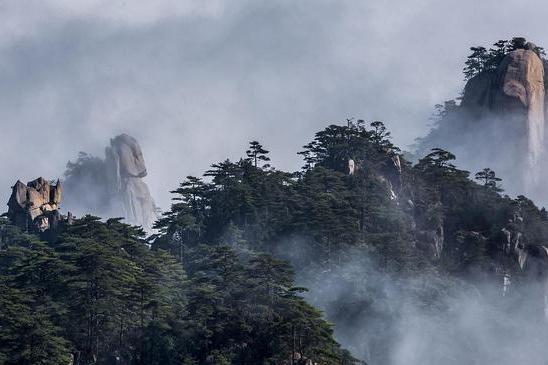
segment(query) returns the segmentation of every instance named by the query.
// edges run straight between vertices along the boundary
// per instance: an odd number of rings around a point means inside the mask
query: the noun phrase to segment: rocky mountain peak
[[[70,209],[78,212],[94,214],[103,218],[114,217],[123,217],[128,224],[142,226],[145,231],[152,232],[153,225],[157,218],[157,209],[147,185],[142,179],[147,175],[147,170],[141,147],[136,139],[126,134],[121,134],[111,139],[109,145],[105,149],[105,155],[104,159],[83,154],[74,162],[70,162],[65,173],[66,178],[65,183],[66,187],[67,205]]]
[[[25,184],[18,180],[12,188],[12,193],[8,203],[8,216],[13,223],[26,230],[41,232],[45,231],[56,226],[60,220],[65,219],[59,212],[62,195],[62,186],[59,180],[54,184],[41,177],[36,179]]]

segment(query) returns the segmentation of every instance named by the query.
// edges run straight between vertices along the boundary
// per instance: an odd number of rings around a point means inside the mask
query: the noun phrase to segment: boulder
[[[61,186],[59,182],[53,186],[46,180],[42,178],[37,179],[25,184],[18,180],[12,189],[12,194],[8,202],[8,216],[12,222],[25,230],[34,230],[39,232],[43,232],[57,225],[61,217],[59,210],[59,205],[61,201]]]
[[[31,188],[29,187],[27,191],[27,202],[28,206],[35,208],[39,208],[43,205],[48,203],[49,201],[49,194],[47,199],[45,198],[43,193],[40,191],[35,190],[37,189]]]

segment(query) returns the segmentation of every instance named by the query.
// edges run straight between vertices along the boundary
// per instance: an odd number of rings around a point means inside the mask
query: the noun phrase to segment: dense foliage
[[[510,52],[517,49],[524,49],[527,43],[526,39],[522,37],[515,37],[510,40],[500,40],[494,43],[492,47],[488,50],[482,46],[470,47],[471,53],[467,58],[463,72],[465,76],[465,80],[468,80],[482,72],[490,72],[495,71],[502,61],[505,56]],[[535,46],[534,50],[540,57],[545,56],[545,50],[541,47]]]
[[[385,299],[375,283],[368,282],[367,275],[374,279],[379,272],[398,278],[428,274],[465,280],[478,275],[501,283],[504,275],[511,275],[518,282],[521,274],[515,261],[501,250],[506,241],[500,231],[505,228],[522,230],[525,243],[541,243],[547,236],[546,214],[525,197],[514,199],[502,195],[500,180],[492,170],[486,168],[474,175],[478,182],[471,180],[467,171],[459,170],[452,162],[456,157],[443,149],[434,149],[414,165],[405,159],[397,147],[390,142],[390,136],[382,122],[365,123],[349,121],[346,126],[332,125],[317,134],[301,153],[305,163],[301,172],[287,173],[259,163],[252,157],[215,164],[201,178],[189,176],[175,192],[175,203],[156,226],[162,233],[153,245],[171,252],[181,260],[185,260],[185,252],[205,242],[216,245],[228,245],[242,253],[266,252],[288,260],[296,267],[301,281],[317,289],[308,297],[327,310],[328,318],[345,331],[339,331],[339,337],[350,336],[365,324],[357,317],[382,318],[391,314],[376,310]],[[429,304],[453,279],[439,285],[428,290],[420,287],[412,294]],[[344,290],[344,295],[336,296],[329,289],[319,294],[333,278],[337,276],[334,290]],[[360,264],[356,271],[348,272],[349,263],[355,263],[358,258],[364,258],[373,265]],[[386,340],[369,351],[388,352]],[[523,227],[508,223],[517,215],[525,222]],[[349,160],[354,165],[354,172],[350,173]],[[384,327],[389,327],[390,319],[386,318]]]
[[[475,175],[479,184],[453,164],[454,154],[436,148],[413,165],[390,140],[390,134],[380,121],[368,124],[360,120],[325,128],[301,151],[305,164],[300,172],[288,173],[269,166],[268,151],[253,140],[243,159],[216,163],[201,178],[188,176],[174,192],[174,204],[157,223],[158,234],[145,239],[143,231],[112,218],[104,222],[89,215],[59,228],[57,233],[41,237],[20,231],[4,218],[0,222],[0,364],[68,364],[72,357],[73,364],[290,364],[291,353],[324,364],[354,364],[354,359],[334,341],[331,325],[302,296],[314,301],[315,292],[308,295],[294,283],[295,272],[306,283],[322,282],[327,287],[329,275],[362,256],[371,261],[370,271],[348,272],[338,278],[337,287],[348,289],[343,296],[332,297],[327,317],[338,324],[364,326],[357,316],[384,321],[390,313],[379,310],[387,295],[373,286],[366,276],[378,272],[410,278],[427,273],[466,280],[473,275],[490,276],[496,280],[509,272],[519,281],[517,263],[504,255],[500,230],[520,228],[525,243],[540,243],[548,237],[547,214],[523,196],[515,199],[502,195],[499,178],[488,167]],[[428,306],[443,290],[444,284],[429,289],[422,285],[412,293]],[[384,340],[380,333],[371,353],[378,351],[376,359],[382,359]]]
[[[140,229],[123,224],[118,218],[102,222],[96,217],[86,216],[69,226],[62,227],[56,238],[46,243],[34,235],[24,233],[4,219],[0,220],[0,286],[2,306],[0,312],[0,363],[6,364],[90,364],[280,364],[289,358],[292,352],[314,357],[326,364],[350,364],[352,359],[332,340],[330,325],[321,318],[321,314],[300,298],[301,289],[293,287],[293,271],[288,264],[266,255],[250,255],[243,259],[231,248],[224,246],[197,246],[185,252],[184,269],[179,260],[167,252],[157,249],[151,250]]]
[[[381,122],[373,122],[368,129],[362,120],[344,126],[332,125],[317,134],[315,139],[304,147],[302,154],[306,163],[301,172],[288,173],[269,167],[256,166],[253,158],[244,158],[237,162],[225,161],[214,165],[204,175],[204,179],[189,176],[174,193],[176,202],[157,224],[161,234],[154,244],[173,253],[184,262],[185,250],[205,243],[230,245],[243,252],[267,252],[282,256],[292,239],[310,248],[313,257],[298,259],[302,261],[320,262],[327,267],[343,260],[349,248],[364,247],[385,258],[396,270],[419,269],[430,265],[427,240],[420,236],[422,231],[435,230],[441,225],[445,232],[446,244],[458,244],[454,239],[458,232],[480,232],[486,239],[481,249],[486,254],[474,257],[480,261],[489,261],[492,257],[487,253],[490,249],[489,235],[500,230],[516,210],[532,211],[539,220],[542,214],[524,196],[514,200],[501,195],[500,180],[493,171],[487,168],[475,174],[479,184],[470,179],[467,171],[460,170],[451,163],[455,156],[441,149],[434,149],[413,166],[390,141],[388,132]],[[441,260],[452,260],[461,267],[465,263],[449,255],[442,255]],[[356,163],[355,172],[349,175],[348,166],[349,159]],[[423,246],[426,251],[414,249]]]

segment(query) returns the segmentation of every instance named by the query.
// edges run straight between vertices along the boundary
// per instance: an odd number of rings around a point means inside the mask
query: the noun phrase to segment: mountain
[[[241,160],[216,162],[201,178],[189,176],[174,191],[174,205],[154,224],[157,233],[145,239],[142,229],[121,223],[119,219],[100,220],[89,215],[44,230],[29,230],[17,220],[0,222],[0,287],[7,302],[0,313],[0,352],[5,364],[86,362],[132,364],[243,364],[256,363],[285,364],[312,361],[322,364],[352,364],[357,362],[334,339],[367,364],[410,364],[511,363],[526,358],[532,364],[548,355],[541,340],[547,333],[545,309],[548,224],[548,214],[522,195],[515,199],[502,194],[499,179],[491,169],[481,170],[472,181],[468,172],[456,168],[452,153],[436,148],[413,165],[390,140],[390,134],[381,122],[359,121],[325,127],[301,152],[305,163],[301,172],[284,172],[271,167],[267,150],[254,140]],[[332,326],[308,302],[321,309]]]
[[[253,364],[288,365],[303,364],[344,365],[364,363],[385,365],[545,364],[548,353],[545,341],[548,335],[548,213],[524,195],[506,196],[504,187],[518,188],[541,166],[543,149],[536,150],[543,118],[540,57],[542,50],[520,39],[499,42],[493,50],[475,48],[464,71],[468,82],[461,105],[450,101],[440,112],[439,125],[418,146],[445,141],[476,157],[479,169],[466,172],[453,152],[435,146],[413,160],[392,143],[390,133],[382,122],[357,120],[331,125],[316,133],[299,154],[305,163],[300,171],[288,172],[274,168],[267,149],[257,141],[251,141],[239,160],[214,162],[200,177],[189,176],[174,185],[172,206],[153,224],[154,234],[147,235],[143,228],[122,223],[120,218],[86,216],[50,222],[47,205],[62,203],[44,179],[15,184],[7,217],[0,219],[0,364]],[[128,194],[146,173],[140,149],[131,137],[114,138],[104,160],[85,155],[68,166],[64,197],[72,179],[100,184],[99,194],[72,194],[78,206],[112,204],[110,192]],[[40,211],[49,224],[28,225],[28,215]],[[46,198],[33,207],[35,191]],[[510,174],[502,180],[495,166]]]
[[[153,224],[158,217],[158,210],[150,193],[147,185],[142,179],[148,174],[140,145],[134,138],[126,134],[121,134],[110,140],[110,145],[105,150],[105,158],[101,159],[81,152],[79,156],[74,162],[68,162],[64,180],[65,192],[65,209],[79,215],[88,213],[101,216],[116,217],[124,217],[129,224],[139,225],[149,233],[151,233]]]
[[[454,154],[436,148],[413,165],[390,141],[390,134],[381,122],[366,123],[361,120],[344,125],[332,125],[319,132],[301,153],[305,163],[302,171],[290,174],[256,162],[256,156],[267,154],[250,148],[242,160],[219,162],[204,173],[204,179],[189,176],[175,191],[175,204],[156,224],[161,233],[152,246],[167,250],[183,261],[187,249],[201,244],[228,245],[242,253],[265,252],[289,261],[295,267],[298,283],[311,289],[305,298],[322,309],[334,324],[336,338],[356,356],[373,364],[407,364],[510,363],[515,351],[532,346],[529,331],[546,332],[544,294],[546,263],[547,213],[524,196],[514,199],[502,194],[499,179],[491,169],[481,170],[476,176],[478,183],[471,180],[468,172],[454,167]],[[530,358],[548,355],[541,347],[531,353]]]
[[[452,151],[457,157],[459,165],[467,169],[478,170],[488,166],[505,179],[505,185],[508,191],[514,194],[524,193],[538,201],[547,202],[548,198],[543,187],[546,176],[546,148],[545,127],[547,116],[546,104],[545,63],[543,49],[522,38],[515,38],[510,41],[499,40],[488,51],[483,47],[473,47],[464,71],[467,80],[460,102],[450,101],[438,106],[434,127],[428,136],[419,140],[418,149],[421,154],[434,147],[440,147]]]

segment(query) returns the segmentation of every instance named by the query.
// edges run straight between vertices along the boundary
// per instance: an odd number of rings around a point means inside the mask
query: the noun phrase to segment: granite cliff
[[[511,42],[500,41],[494,45],[500,48],[487,50],[482,47],[471,48],[476,53],[468,58],[474,60],[475,70],[465,85],[460,104],[451,101],[440,107],[441,111],[436,117],[437,124],[428,136],[419,140],[419,153],[424,153],[434,147],[441,147],[456,154],[460,166],[475,172],[487,167],[494,169],[504,180],[504,186],[509,193],[523,193],[541,202],[548,201],[542,187],[546,169],[545,126],[547,120],[546,99],[546,75],[542,49],[522,38],[514,38]]]
[[[76,161],[68,163],[65,175],[66,205],[71,211],[94,214],[104,218],[111,217],[123,217],[127,223],[142,226],[144,230],[150,233],[157,218],[157,210],[147,185],[142,179],[147,175],[147,171],[142,151],[140,146],[136,139],[126,134],[122,134],[110,140],[110,145],[106,147],[104,159],[95,157],[82,153]]]
[[[18,180],[12,188],[12,193],[8,203],[8,210],[7,215],[14,224],[22,228],[26,231],[43,232],[51,228],[56,228],[58,224],[61,220],[72,220],[70,212],[67,217],[61,215],[59,210],[62,196],[62,186],[59,180],[53,184],[41,177],[36,179],[25,184]]]

